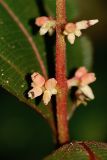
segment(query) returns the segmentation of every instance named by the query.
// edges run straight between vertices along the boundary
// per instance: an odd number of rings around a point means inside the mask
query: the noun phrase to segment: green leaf
[[[72,143],[65,145],[57,150],[51,155],[44,159],[45,160],[63,160],[61,159],[68,160],[90,160],[88,159],[93,160],[106,160],[107,158],[107,144],[103,143],[93,142],[76,142]]]
[[[4,88],[24,102],[40,113],[45,118],[50,122],[48,123],[52,123],[53,119],[51,108],[44,106],[41,102],[39,105],[35,105],[35,100],[29,100],[26,97],[28,90],[31,89],[30,86],[31,81],[28,79],[30,79],[30,75],[35,71],[40,73],[44,75],[46,75],[46,68],[45,70],[46,62],[45,51],[43,43],[43,39],[38,34],[32,38],[31,25],[30,27],[29,22],[30,20],[38,15],[37,4],[36,6],[35,1],[28,1],[30,0],[23,1],[19,0],[19,1],[14,2],[14,0],[8,0],[4,1],[0,1],[0,83]]]

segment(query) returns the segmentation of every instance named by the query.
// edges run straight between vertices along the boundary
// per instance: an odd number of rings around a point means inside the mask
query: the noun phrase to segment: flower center
[[[76,27],[77,26],[73,23],[68,23],[67,25],[66,23],[65,30],[69,33],[73,33],[75,31]]]

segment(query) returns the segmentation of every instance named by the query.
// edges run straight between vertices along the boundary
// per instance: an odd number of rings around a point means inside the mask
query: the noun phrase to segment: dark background
[[[107,0],[80,0],[80,7],[82,11],[81,19],[86,19],[97,18],[100,20],[99,24],[87,31],[87,35],[89,36],[92,41],[93,46],[94,50],[93,59],[94,57],[93,70],[96,74],[97,78],[97,82],[92,85],[94,91],[95,97],[96,97],[94,101],[88,103],[88,106],[86,107],[81,106],[76,112],[70,122],[70,134],[72,140],[93,140],[107,142],[107,17],[106,19],[107,13]],[[36,113],[24,104],[1,88],[0,89],[0,160],[9,159],[19,160],[24,159],[28,160],[33,159],[41,160],[40,159],[48,154],[54,149],[54,145],[52,140],[51,131],[47,123]]]

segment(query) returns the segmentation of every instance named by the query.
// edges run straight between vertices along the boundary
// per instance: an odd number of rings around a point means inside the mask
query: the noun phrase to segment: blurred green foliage
[[[80,107],[76,112],[71,120],[69,125],[70,127],[70,134],[72,140],[94,140],[107,142],[107,98],[107,83],[106,85],[107,79],[107,73],[106,75],[107,63],[106,61],[107,57],[107,30],[106,32],[107,24],[106,11],[107,3],[105,0],[89,0],[87,1],[83,0],[82,3],[80,2],[81,13],[80,18],[82,19],[98,18],[100,21],[97,27],[91,29],[86,32],[91,39],[93,44],[94,52],[94,60],[93,71],[96,73],[97,79],[96,83],[92,86],[93,88],[96,99],[89,103],[87,107]],[[48,154],[53,150],[54,146],[52,139],[51,131],[47,123],[36,113],[30,109],[24,104],[20,102],[15,98],[1,88],[0,91],[0,160],[9,159],[13,160],[24,159],[28,160],[35,159],[39,160]]]

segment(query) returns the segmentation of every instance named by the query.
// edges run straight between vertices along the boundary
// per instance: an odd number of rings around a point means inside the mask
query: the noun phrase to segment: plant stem
[[[66,22],[65,0],[56,0],[56,34],[56,78],[58,86],[58,92],[56,100],[57,106],[56,105],[57,115],[57,124],[58,136],[58,140],[59,144],[64,144],[68,142],[69,140],[68,122],[67,119],[67,87],[66,70],[66,45],[62,31]]]

